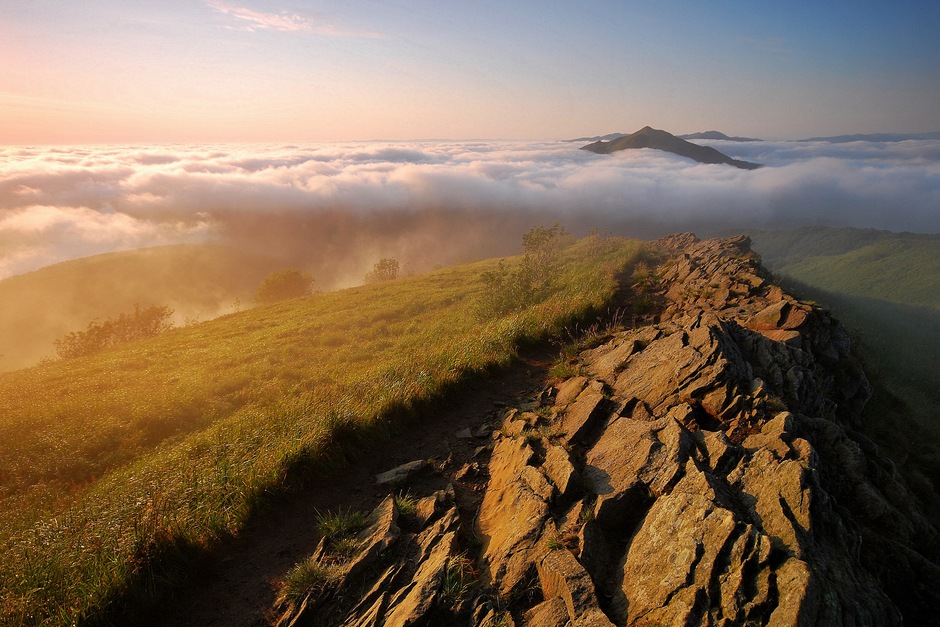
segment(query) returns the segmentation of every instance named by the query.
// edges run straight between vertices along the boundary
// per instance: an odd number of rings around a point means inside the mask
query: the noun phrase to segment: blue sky
[[[648,124],[678,133],[715,129],[731,133],[783,139],[847,133],[940,131],[940,2],[490,2],[311,2],[260,0],[85,0],[81,2],[0,0],[0,143],[307,141],[431,138],[560,138],[636,129]]]

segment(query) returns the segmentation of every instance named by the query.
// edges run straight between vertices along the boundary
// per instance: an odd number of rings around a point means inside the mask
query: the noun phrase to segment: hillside
[[[918,234],[843,228],[808,227],[800,230],[773,232],[756,232],[752,234],[756,248],[769,268],[815,288],[861,297],[876,298],[899,303],[940,307],[940,235]]]
[[[600,140],[584,146],[581,149],[600,154],[608,154],[622,150],[648,148],[666,151],[706,164],[725,164],[744,169],[751,170],[762,167],[758,164],[733,159],[713,148],[695,144],[679,138],[665,131],[654,129],[648,126],[634,133],[606,142]]]
[[[557,227],[527,232],[524,257],[493,260],[242,311],[88,357],[0,374],[0,515],[0,602],[11,624],[212,624],[504,625],[923,624],[940,608],[936,492],[928,481],[910,482],[867,436],[866,405],[885,409],[861,367],[846,329],[823,308],[790,295],[770,279],[744,237],[700,241],[686,233],[648,244],[595,236],[570,245]],[[505,375],[520,349],[539,343],[550,359],[514,378]]]
[[[275,259],[226,247],[206,245],[177,245],[105,254],[62,263],[0,281],[0,371],[27,367],[54,353],[52,342],[70,332],[80,330],[93,320],[102,320],[133,310],[135,303],[142,307],[167,305],[175,310],[175,323],[182,324],[188,319],[205,319],[236,310],[238,300],[244,306],[251,305],[254,291],[267,274],[279,268]]]
[[[592,238],[541,259],[552,272],[550,283],[531,292],[518,292],[503,280],[526,266],[523,260],[491,261],[250,309],[86,357],[0,374],[0,500],[0,606],[10,624],[56,624],[108,620],[165,589],[194,558],[240,530],[252,516],[290,488],[364,453],[397,425],[412,418],[466,382],[509,363],[519,345],[559,334],[562,328],[602,311],[616,290],[615,276],[635,262],[641,248],[637,242]],[[508,308],[501,307],[503,289],[513,293]]]

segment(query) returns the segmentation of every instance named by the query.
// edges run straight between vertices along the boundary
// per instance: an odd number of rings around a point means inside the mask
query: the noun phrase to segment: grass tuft
[[[364,528],[367,522],[367,517],[362,512],[349,510],[344,511],[341,509],[334,512],[317,513],[316,523],[319,533],[331,542],[348,538]]]

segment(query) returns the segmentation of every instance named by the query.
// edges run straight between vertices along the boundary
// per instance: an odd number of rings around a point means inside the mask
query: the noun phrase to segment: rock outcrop
[[[891,462],[879,455],[876,445],[855,430],[859,413],[871,392],[844,328],[825,311],[791,297],[767,279],[745,238],[700,241],[686,233],[657,242],[666,259],[658,271],[658,314],[639,325],[602,336],[570,365],[582,375],[558,382],[524,405],[502,411],[492,429],[491,449],[460,469],[436,468],[446,488],[423,500],[405,524],[389,513],[390,500],[380,505],[355,543],[356,552],[334,586],[281,606],[281,624],[452,625],[890,625],[931,623],[940,605],[940,569],[936,563],[937,530],[923,514]],[[311,559],[327,563],[337,558],[322,551]]]

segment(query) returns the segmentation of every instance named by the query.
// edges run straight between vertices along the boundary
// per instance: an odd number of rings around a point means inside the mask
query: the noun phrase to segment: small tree
[[[561,261],[560,253],[567,234],[558,222],[550,227],[535,226],[522,236],[524,252],[523,259],[516,269],[510,269],[502,260],[496,270],[483,273],[481,277],[484,287],[478,307],[479,314],[483,317],[502,314],[528,306],[548,296],[554,288],[554,279]]]
[[[537,294],[549,289],[553,280],[559,264],[561,251],[567,231],[557,222],[550,227],[534,226],[522,236],[524,252],[520,279],[527,284],[526,288]]]
[[[286,269],[271,274],[264,280],[255,293],[255,301],[260,304],[267,304],[310,295],[313,289],[314,280],[311,274],[294,269]]]
[[[373,283],[397,279],[399,275],[400,265],[396,259],[392,258],[384,258],[374,264],[373,269],[365,275],[365,283]]]

